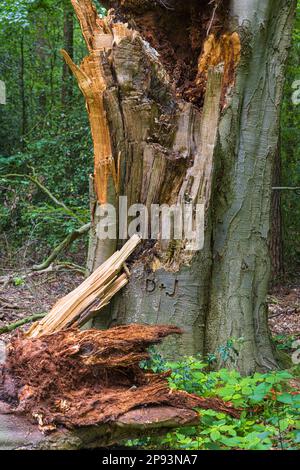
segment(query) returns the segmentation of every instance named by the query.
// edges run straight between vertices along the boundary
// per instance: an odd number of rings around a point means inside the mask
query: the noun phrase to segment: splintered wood
[[[125,262],[141,241],[138,235],[133,235],[123,247],[121,250],[116,252],[79,286],[74,290],[57,302],[49,313],[40,321],[33,324],[26,334],[29,338],[35,338],[45,334],[49,334],[71,327],[81,327],[100,310],[107,305],[113,296],[123,287],[128,283],[129,276],[129,272]]]

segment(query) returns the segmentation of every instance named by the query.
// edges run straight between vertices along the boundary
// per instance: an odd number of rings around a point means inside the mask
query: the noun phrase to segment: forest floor
[[[82,274],[68,270],[60,270],[41,273],[32,273],[28,275],[15,275],[7,285],[0,285],[0,328],[21,319],[37,313],[48,312],[56,301],[79,285],[84,279]],[[273,288],[268,296],[269,314],[269,324],[272,332],[278,343],[283,343],[289,338],[300,336],[300,285],[293,283],[287,283],[284,285],[279,285]],[[13,333],[9,333],[0,335],[2,341],[7,342]],[[27,325],[21,328],[29,328]]]

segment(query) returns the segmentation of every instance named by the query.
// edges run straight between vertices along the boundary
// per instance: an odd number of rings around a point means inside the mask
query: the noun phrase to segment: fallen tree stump
[[[13,450],[17,449],[38,450],[73,450],[104,447],[113,445],[125,439],[132,439],[141,437],[166,433],[171,429],[177,428],[180,426],[198,424],[198,414],[194,411],[185,409],[166,406],[162,406],[145,408],[138,408],[122,415],[113,423],[109,423],[100,425],[83,427],[70,430],[65,428],[61,428],[49,434],[45,434],[39,429],[37,425],[31,423],[26,417],[13,413],[13,409],[6,404],[0,401],[0,450]]]
[[[198,417],[195,408],[210,408],[236,416],[240,413],[229,404],[215,398],[205,398],[182,391],[169,390],[167,374],[157,374],[140,368],[139,362],[149,358],[148,346],[159,343],[166,335],[182,333],[176,326],[150,326],[133,324],[114,328],[106,331],[70,329],[33,339],[22,336],[15,337],[7,348],[7,358],[0,371],[0,399],[10,405],[9,413],[14,412],[12,420],[19,420],[21,428],[25,418],[35,425],[33,429],[34,442],[23,445],[36,448],[72,448],[102,446],[136,436],[143,436],[151,434],[151,430],[164,430],[188,424],[196,424]],[[11,415],[0,411],[0,420],[2,435],[6,433],[5,429],[15,428],[10,422]],[[0,449],[4,441],[0,433]],[[45,437],[40,432],[51,435]]]

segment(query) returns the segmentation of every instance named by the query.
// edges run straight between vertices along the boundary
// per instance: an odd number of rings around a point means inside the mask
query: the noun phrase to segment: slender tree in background
[[[42,87],[39,92],[38,97],[40,112],[42,115],[46,113],[47,101],[47,91],[46,82],[48,78],[48,71],[46,66],[48,58],[46,51],[47,45],[46,46],[45,27],[44,23],[41,19],[37,18],[37,30],[36,51],[36,55],[38,59],[39,67],[39,78],[42,79]]]

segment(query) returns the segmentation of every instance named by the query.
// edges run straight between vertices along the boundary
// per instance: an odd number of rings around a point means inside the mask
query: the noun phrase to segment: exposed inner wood
[[[235,71],[240,59],[240,42],[238,34],[227,30],[227,1],[212,2],[208,0],[180,2],[143,2],[127,1],[105,2],[113,8],[105,19],[99,19],[91,0],[72,0],[89,52],[79,68],[62,52],[74,73],[86,100],[93,136],[95,159],[94,184],[98,205],[108,202],[118,208],[118,195],[127,195],[129,205],[143,203],[150,209],[151,204],[168,204],[203,203],[205,207],[205,220],[197,221],[194,212],[192,224],[207,226],[214,173],[214,155],[220,114],[226,105],[228,96],[234,83]],[[159,240],[152,252],[156,268],[162,267],[177,271],[181,264],[187,264],[193,257],[192,247],[186,239],[179,243],[171,236],[171,243],[163,241],[159,234]],[[116,242],[109,240],[98,242],[96,235],[96,224],[100,219],[92,217],[92,225],[89,261],[90,272],[108,258],[115,249]],[[121,235],[119,245],[123,243]]]
[[[94,6],[91,2],[71,0],[79,21],[86,44],[89,51],[89,55],[82,62],[80,67],[76,66],[68,55],[66,51],[62,51],[63,56],[69,66],[77,79],[80,88],[86,100],[87,111],[89,116],[90,123],[94,147],[94,166],[95,188],[98,200],[102,204],[107,202],[107,187],[109,183],[109,179],[111,176],[117,193],[118,189],[117,163],[113,158],[109,130],[103,103],[103,94],[106,87],[106,83],[103,74],[102,63],[105,59],[106,51],[112,49],[113,36],[109,30],[105,27],[105,21],[101,22]]]

